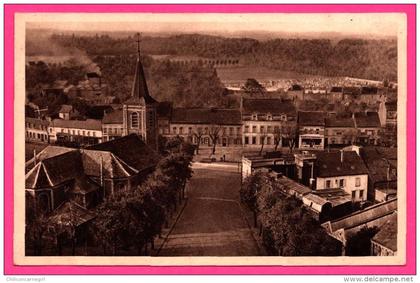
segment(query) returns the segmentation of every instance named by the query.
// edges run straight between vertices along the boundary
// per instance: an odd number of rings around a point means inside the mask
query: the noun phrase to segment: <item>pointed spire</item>
[[[143,67],[141,62],[140,49],[141,38],[140,33],[137,33],[137,53],[138,53],[135,72],[133,84],[131,94],[131,98],[126,102],[136,104],[151,104],[156,102],[149,94],[149,93],[146,81]]]

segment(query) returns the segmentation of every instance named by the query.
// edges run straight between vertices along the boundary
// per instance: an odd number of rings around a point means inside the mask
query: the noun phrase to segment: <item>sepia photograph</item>
[[[15,175],[19,190],[15,191],[15,262],[25,264],[139,264],[162,265],[196,264],[315,265],[358,264],[393,265],[404,264],[406,251],[406,150],[406,17],[400,14],[371,14],[319,13],[309,14],[277,13],[269,14],[141,13],[121,14],[33,13],[16,15],[15,60],[16,64],[15,127],[15,154],[20,166]]]

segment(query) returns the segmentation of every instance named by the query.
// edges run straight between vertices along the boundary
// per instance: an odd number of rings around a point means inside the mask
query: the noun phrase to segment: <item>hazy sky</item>
[[[83,31],[135,31],[156,33],[161,32],[216,33],[264,32],[281,33],[301,33],[305,34],[312,33],[338,33],[358,35],[396,36],[399,24],[404,17],[397,14],[158,14],[145,13],[141,14],[86,14],[82,15],[68,14],[53,15],[39,14],[33,16],[26,26],[30,28],[50,28],[62,30]]]

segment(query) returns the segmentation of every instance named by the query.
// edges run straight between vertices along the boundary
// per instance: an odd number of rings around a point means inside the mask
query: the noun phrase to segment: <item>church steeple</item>
[[[140,35],[141,34],[137,33],[137,59],[135,72],[134,79],[131,92],[131,96],[126,103],[141,104],[141,105],[150,104],[156,103],[156,101],[150,96],[147,85],[146,81],[143,67],[141,61],[140,46],[141,40]]]

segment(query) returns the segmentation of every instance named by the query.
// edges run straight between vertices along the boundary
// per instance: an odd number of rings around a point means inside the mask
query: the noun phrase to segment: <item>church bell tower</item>
[[[128,135],[134,133],[140,136],[144,142],[156,151],[158,148],[158,132],[157,109],[158,102],[150,96],[146,81],[143,67],[141,62],[140,49],[140,34],[137,34],[137,57],[135,73],[130,98],[123,103],[123,121],[124,135]]]

